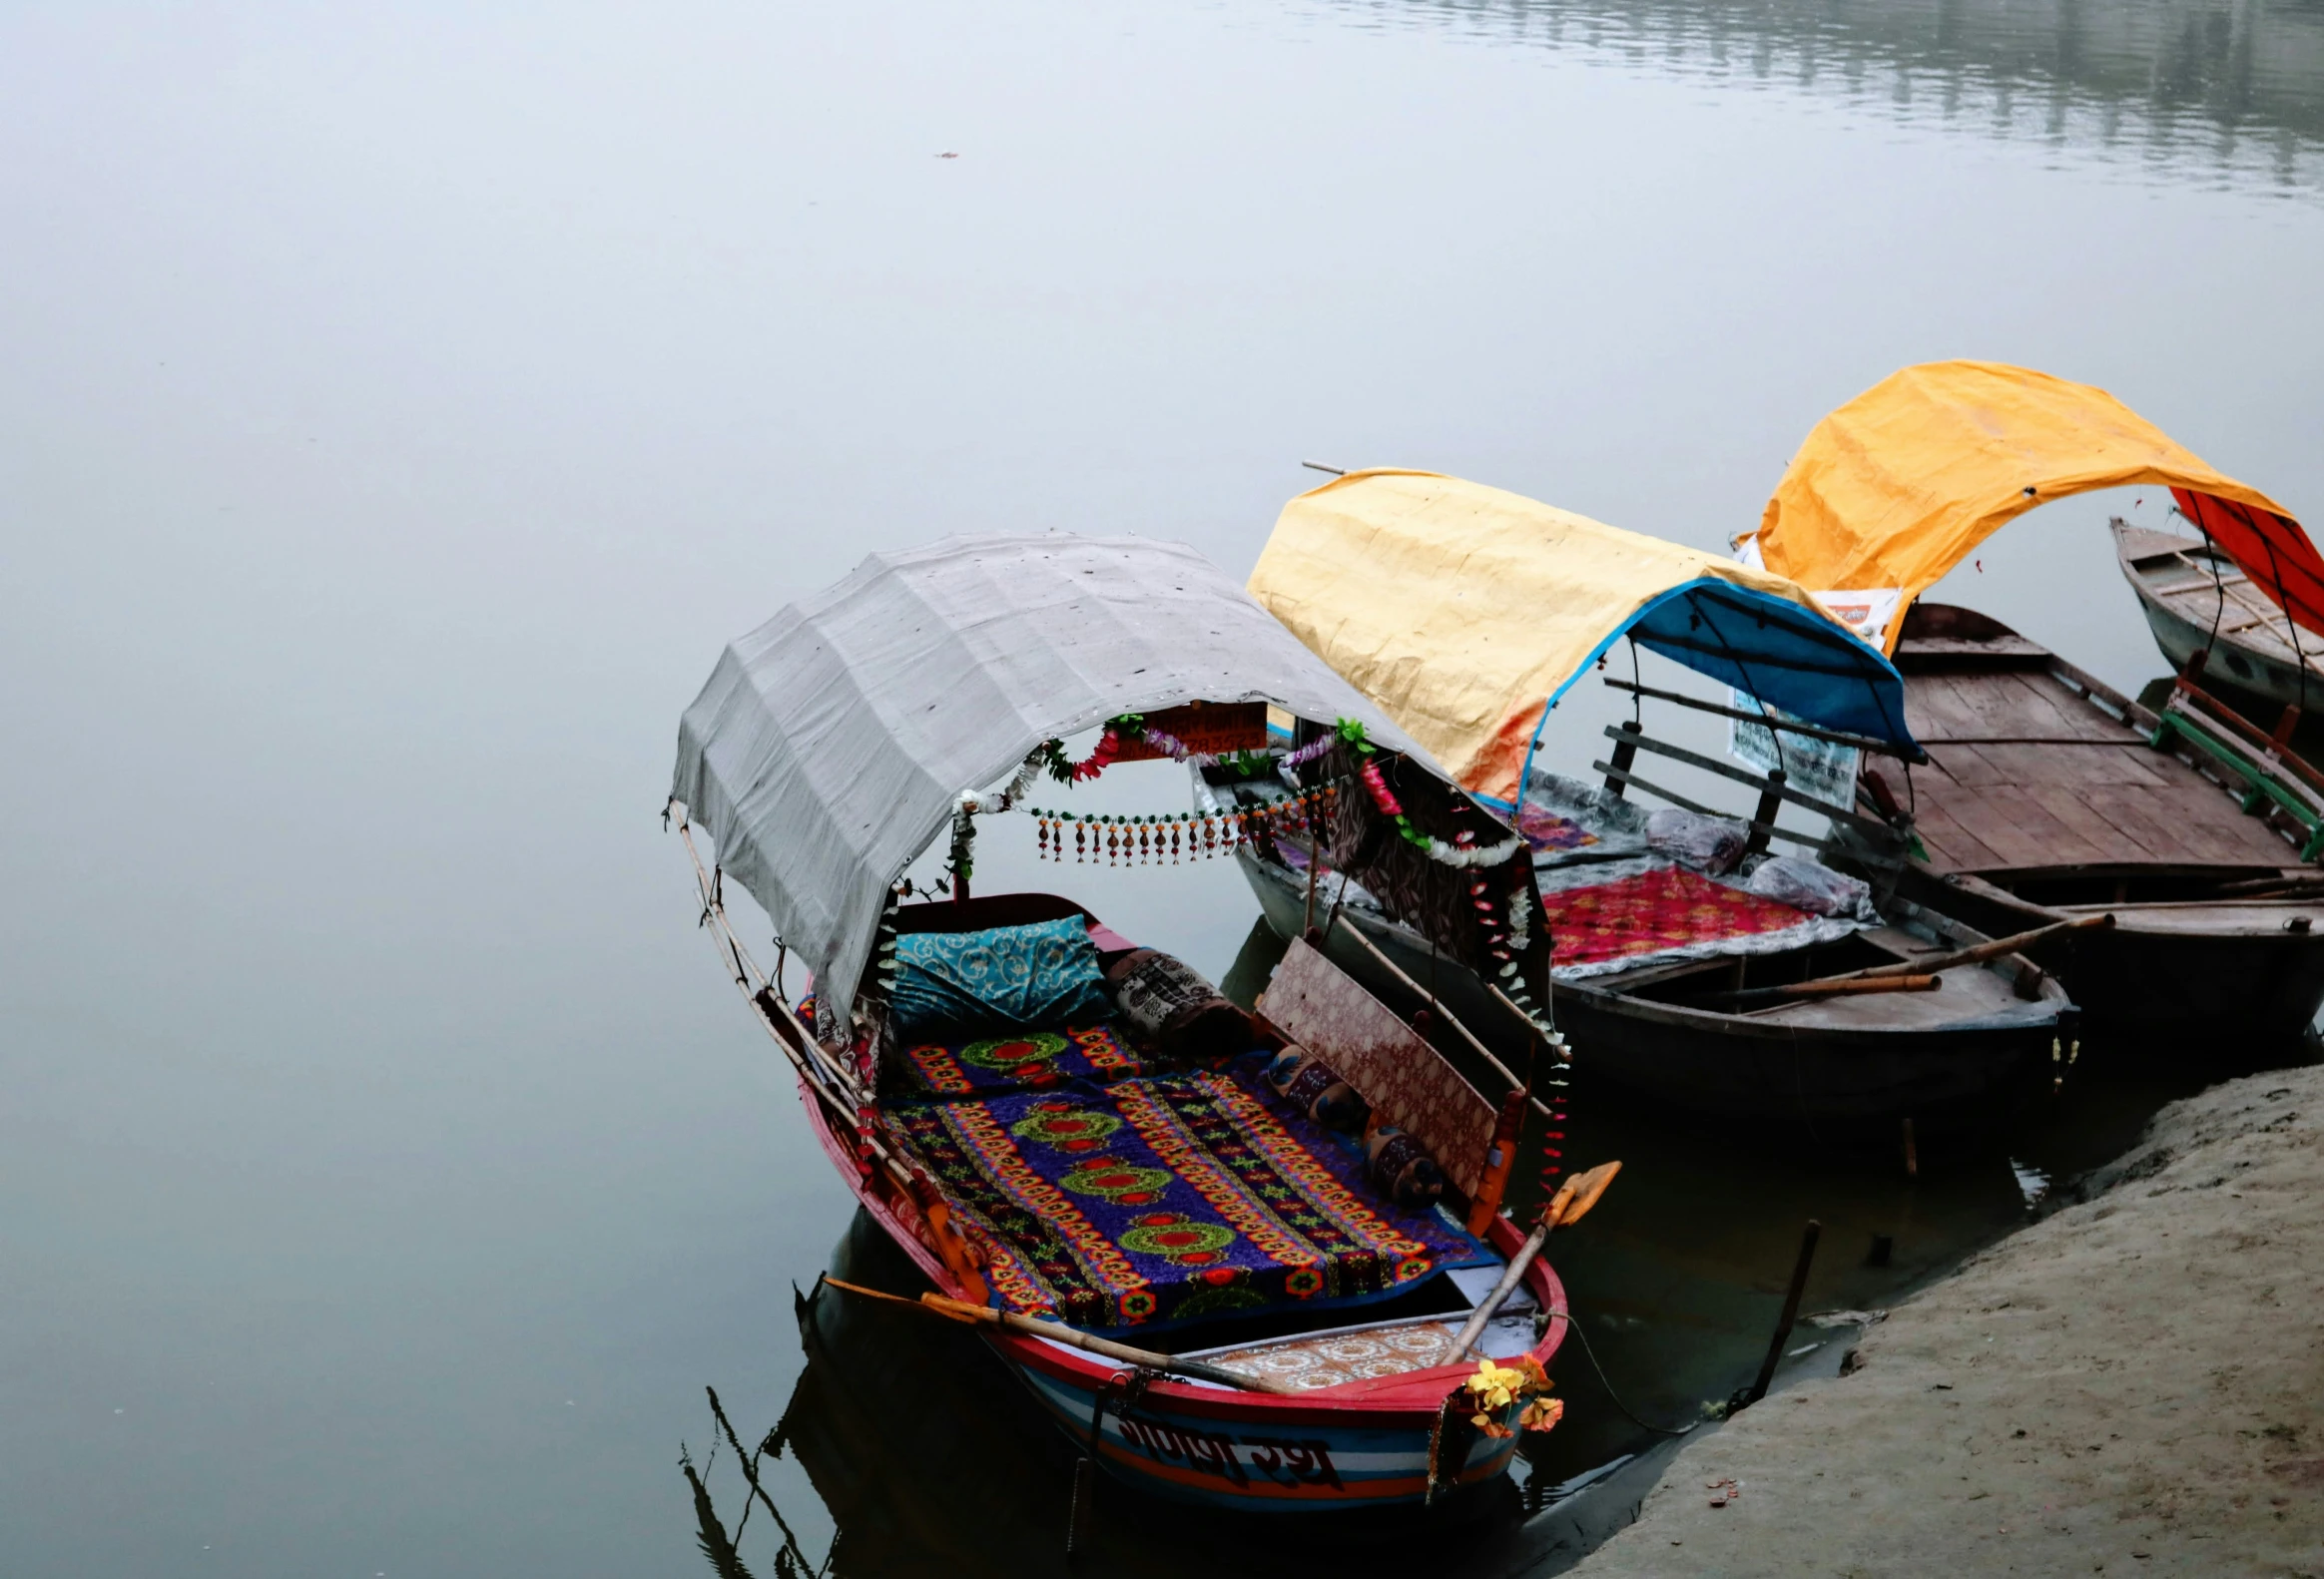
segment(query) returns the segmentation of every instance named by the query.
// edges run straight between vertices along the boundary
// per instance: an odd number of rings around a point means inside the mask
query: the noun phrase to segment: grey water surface
[[[876,548],[994,530],[1137,531],[1187,540],[1241,574],[1311,459],[1452,471],[1703,547],[1746,527],[1815,418],[1904,362],[1964,354],[2023,362],[2107,386],[2206,458],[2307,514],[2322,513],[2324,13],[2313,0],[1639,0],[900,3],[892,5],[12,7],[0,18],[0,1572],[19,1577],[699,1573],[683,1442],[731,1532],[743,1499],[700,1389],[716,1384],[748,1445],[798,1404],[766,1483],[805,1556],[852,1572],[1018,1571],[1059,1560],[1063,1439],[1019,1429],[973,1346],[839,1317],[812,1363],[792,1297],[837,1255],[878,1257],[700,934],[682,855],[659,821],[676,721],[724,643]],[[1811,1303],[1861,1304],[2014,1225],[2026,1210],[2007,1156],[1841,1163],[1576,1113],[1577,1131],[1631,1168],[1560,1264],[1623,1405],[1666,1424],[1746,1379],[1806,1215],[1829,1228]],[[1945,588],[2132,691],[2161,668],[2100,530],[2140,496],[2048,506],[1989,543]],[[1227,864],[1091,873],[1077,897],[1216,974],[1265,970],[1253,899]],[[2054,1179],[2097,1160],[2189,1073],[2168,1065],[2085,1090],[2017,1159]],[[1116,1546],[1158,1571],[1283,1559],[1283,1540],[1118,1506]],[[1576,1402],[1538,1473],[1561,1477],[1644,1440],[1584,1373],[1560,1374]],[[1583,767],[1614,700],[1578,687],[1542,749],[1551,766]],[[1182,803],[1170,772],[1124,769],[1101,788],[1121,808]],[[996,881],[1063,881],[1000,827],[986,839]],[[764,1511],[741,1548],[754,1574],[778,1563]],[[1861,1268],[1872,1233],[1895,1238],[1893,1271]]]

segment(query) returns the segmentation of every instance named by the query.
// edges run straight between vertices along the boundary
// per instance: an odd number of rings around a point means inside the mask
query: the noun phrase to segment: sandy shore
[[[1863,1333],[1849,1373],[1782,1391],[1681,1452],[1644,1504],[1640,1518],[1572,1571],[1588,1575],[2203,1574],[2324,1576],[2324,1068],[2240,1079],[2162,1111],[2135,1150],[2092,1182],[2093,1194],[1979,1256]],[[1723,1507],[1709,1484],[1732,1479],[1738,1490]]]

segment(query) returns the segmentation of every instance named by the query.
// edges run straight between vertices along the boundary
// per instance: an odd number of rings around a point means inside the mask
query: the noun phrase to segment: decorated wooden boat
[[[2161,483],[2206,550],[2142,589],[2152,618],[2187,614],[2185,582],[2201,570],[2213,601],[2205,630],[2257,642],[2259,628],[2324,633],[2324,559],[2282,506],[2202,462],[2102,390],[1999,363],[1949,362],[1906,369],[1831,413],[1809,435],[1770,502],[1745,554],[1807,585],[1830,611],[1898,659],[1912,728],[1934,761],[1900,778],[1867,766],[1858,785],[1866,804],[1912,806],[1920,842],[1905,890],[1982,928],[2010,930],[2111,913],[2111,929],[2048,935],[2032,952],[2060,975],[2093,1021],[2243,1052],[2305,1033],[2324,1002],[2324,952],[2314,857],[2324,853],[2324,780],[2284,749],[2296,714],[2264,733],[2205,691],[2201,651],[2234,676],[2234,651],[2190,648],[2184,674],[2158,712],[2142,708],[2001,623],[1968,610],[1914,601],[1996,529],[2038,504],[2098,487]],[[2127,561],[2161,561],[2146,535],[2116,535]],[[2265,606],[2277,620],[2241,624]]]
[[[1906,614],[1895,658],[1906,677],[1907,713],[1933,762],[1882,793],[1913,799],[1920,843],[1903,888],[1991,930],[2019,931],[2107,914],[2110,928],[2055,933],[2032,950],[2064,978],[2094,1022],[2168,1035],[2235,1033],[2275,1042],[2301,1035],[2324,1002],[2324,877],[2312,860],[2324,828],[2324,778],[2190,682],[2180,682],[2159,713],[2144,708],[1995,620],[1955,606],[1919,603]]]
[[[2044,1089],[2071,1050],[2072,1004],[2053,978],[1958,919],[1894,894],[1910,822],[1849,803],[1856,756],[1918,759],[1896,670],[1782,579],[1470,483],[1423,472],[1352,473],[1289,504],[1254,572],[1252,590],[1304,641],[1439,756],[1470,791],[1497,807],[1527,845],[1554,954],[1550,980],[1558,1028],[1587,1051],[1591,1084],[1726,1121],[1790,1121],[1824,1137],[2006,1121],[2013,1097]],[[1273,925],[1292,936],[1316,926],[1307,872],[1323,866],[1328,947],[1379,991],[1452,1003],[1456,1018],[1508,1055],[1531,1031],[1487,980],[1437,956],[1396,898],[1347,868],[1354,845],[1345,835],[1317,847],[1297,837],[1252,845],[1239,858]],[[1639,701],[1640,719],[1614,729],[1594,787],[1544,772],[1534,756],[1555,704],[1624,639],[1735,689],[1738,707],[1608,678]],[[1647,702],[1732,725],[1748,766],[1659,740],[1642,723]],[[1282,784],[1213,770],[1201,792],[1250,804],[1291,792]],[[1853,827],[1853,846],[1779,821],[1786,808]],[[1816,860],[1834,850],[1875,868],[1868,883]],[[1728,818],[1707,803],[1724,791],[1752,808]]]
[[[1397,1015],[1316,950],[1294,948],[1250,1016],[1188,971],[1056,894],[969,892],[977,822],[1006,813],[1045,857],[1122,864],[1211,857],[1339,815],[1411,853],[1381,867],[1441,919],[1438,947],[1536,964],[1544,945],[1507,934],[1533,897],[1524,862],[1487,867],[1458,853],[1483,815],[1452,800],[1392,816],[1360,794],[1361,767],[1260,814],[1122,816],[1029,810],[1032,786],[1053,779],[1048,796],[1134,756],[1270,761],[1266,708],[1330,725],[1336,750],[1420,783],[1434,772],[1419,749],[1199,556],[1151,541],[1041,536],[959,540],[882,556],[732,645],[683,722],[671,807],[696,867],[704,922],[731,976],[796,1073],[814,1134],[867,1213],[927,1278],[935,1309],[969,1320],[1072,1440],[1117,1477],[1164,1496],[1229,1508],[1312,1511],[1421,1503],[1503,1474],[1521,1423],[1554,1423],[1545,1375],[1567,1328],[1563,1295],[1542,1243],[1501,1212],[1526,1113],[1559,1114],[1565,1074],[1553,1054],[1488,1098]],[[732,878],[773,918],[781,951],[772,977],[745,946],[725,899]],[[907,903],[899,878],[949,828],[947,896]],[[792,954],[812,968],[813,992],[796,1002],[780,978]],[[1098,750],[1075,764],[1063,742],[1102,724]],[[1566,1221],[1592,1198],[1563,1191]]]

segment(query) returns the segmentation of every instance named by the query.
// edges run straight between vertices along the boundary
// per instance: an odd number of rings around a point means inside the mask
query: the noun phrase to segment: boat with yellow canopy
[[[2065,993],[2007,945],[1815,860],[1836,841],[1778,823],[1786,805],[1851,826],[1850,859],[1901,870],[1907,828],[1815,793],[1813,764],[1868,754],[1918,760],[1895,667],[1824,614],[1797,584],[1730,559],[1626,531],[1505,491],[1431,472],[1383,469],[1349,473],[1288,503],[1251,576],[1250,591],[1304,643],[1375,702],[1476,798],[1498,807],[1529,848],[1548,934],[1558,1028],[1588,1050],[1587,1077],[1655,1101],[1732,1120],[1806,1121],[1820,1134],[2001,1116],[1997,1093],[2047,1071],[2073,1015]],[[1362,852],[1287,839],[1237,855],[1273,924],[1287,935],[1316,935],[1354,970],[1392,978],[1431,1015],[1450,1002],[1464,1022],[1524,1039],[1525,1020],[1492,1002],[1496,989],[1436,955],[1393,894],[1373,891],[1346,869]],[[1607,730],[1613,744],[1591,783],[1546,771],[1536,758],[1552,709],[1624,639],[1735,690],[1737,706],[1603,676],[1640,699],[1641,719]],[[1646,734],[1641,709],[1647,698],[1757,729],[1773,766],[1751,770]],[[1757,798],[1748,815],[1729,817],[1696,797],[1740,787]],[[1248,799],[1269,790],[1211,775],[1206,791]],[[1677,768],[1713,781],[1689,793],[1665,787]]]
[[[2094,1017],[2149,1031],[2225,1030],[2273,1040],[2306,1031],[2324,1000],[2324,777],[2285,750],[2297,708],[2267,732],[2206,692],[2200,647],[2158,710],[2141,706],[2002,624],[1974,611],[1915,601],[1994,531],[2038,505],[2102,487],[2163,484],[2209,560],[2281,614],[2290,644],[2324,629],[2324,560],[2284,506],[2203,462],[2104,390],[2006,364],[1955,360],[1904,369],[1824,417],[1795,455],[1741,556],[1807,587],[1825,608],[1893,656],[1904,680],[1908,721],[1932,761],[1917,769],[1864,768],[1857,789],[1866,805],[1910,805],[1920,840],[1904,889],[1984,927],[2006,931],[2107,912],[2118,922],[2102,934],[2054,938],[2035,951]]]

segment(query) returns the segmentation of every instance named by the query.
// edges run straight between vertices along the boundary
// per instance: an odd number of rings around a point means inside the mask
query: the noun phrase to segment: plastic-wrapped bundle
[[[1663,808],[1652,811],[1646,824],[1648,848],[1713,876],[1732,870],[1745,854],[1748,829],[1744,823],[1724,818],[1711,817],[1676,808]]]
[[[1293,1043],[1276,1055],[1269,1066],[1267,1080],[1278,1093],[1316,1123],[1332,1129],[1354,1132],[1361,1129],[1370,1115],[1366,1104],[1348,1083],[1318,1056]]]
[[[1752,871],[1747,883],[1750,891],[1814,914],[1877,921],[1868,884],[1814,861],[1794,856],[1776,856],[1763,861]]]

